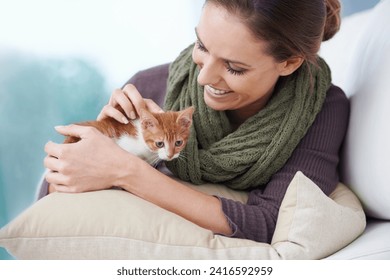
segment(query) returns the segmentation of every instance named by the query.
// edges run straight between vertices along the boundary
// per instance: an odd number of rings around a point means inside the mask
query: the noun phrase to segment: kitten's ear
[[[180,113],[177,119],[177,123],[183,127],[187,129],[188,128],[192,125],[192,118],[194,111],[194,107],[190,106],[192,107],[186,108],[186,109],[179,112]]]
[[[152,129],[150,130],[156,129],[158,125],[158,121],[149,111],[142,109],[141,108],[140,117],[141,125],[143,129]]]

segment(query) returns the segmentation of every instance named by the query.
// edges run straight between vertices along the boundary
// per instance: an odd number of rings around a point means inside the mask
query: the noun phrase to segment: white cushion
[[[337,260],[337,259],[348,260],[352,259],[359,260],[357,259],[368,260],[390,260],[390,221],[370,220],[367,224],[367,226],[364,232],[360,237],[344,248],[332,255],[326,258],[328,259]]]
[[[368,216],[383,219],[390,220],[390,127],[389,123],[390,117],[390,96],[389,92],[390,84],[390,0],[381,2],[371,10],[345,19],[340,32],[334,39],[323,45],[321,54],[329,63],[334,76],[334,81],[340,81],[339,85],[345,90],[351,101],[351,111],[349,127],[342,157],[342,174],[343,182],[349,186],[357,195],[362,202]]]
[[[332,82],[343,89],[348,96],[350,96],[350,92],[346,90],[350,77],[350,68],[352,60],[356,57],[355,53],[359,46],[358,42],[365,30],[365,26],[370,20],[370,14],[371,10],[364,10],[364,11],[354,14],[342,20],[342,23],[339,32],[330,40],[322,43],[320,51],[320,54],[326,61],[331,68],[332,72]]]
[[[230,238],[214,234],[176,215],[124,191],[116,190],[109,190],[77,194],[55,193],[42,198],[5,227],[0,230],[0,246],[4,247],[14,256],[19,259],[319,259],[327,256],[346,246],[362,233],[365,227],[365,216],[359,201],[349,189],[340,183],[329,199],[311,180],[298,171],[290,184],[281,207],[272,244],[257,243],[249,240]],[[211,194],[217,194],[244,202],[247,198],[247,193],[230,190],[222,186],[209,184],[198,187],[187,184],[189,186]]]

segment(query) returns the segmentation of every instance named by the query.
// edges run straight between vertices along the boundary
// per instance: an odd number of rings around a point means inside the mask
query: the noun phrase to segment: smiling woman
[[[205,86],[204,96],[206,104],[210,107],[216,110],[234,110],[240,108],[240,110],[249,114],[254,114],[265,105],[272,93],[273,89],[280,74],[279,66],[273,58],[265,54],[265,45],[261,42],[254,44],[247,44],[246,42],[255,40],[246,28],[242,28],[243,24],[237,19],[229,18],[227,12],[221,15],[221,11],[217,9],[205,9],[200,21],[196,29],[197,39],[196,46],[193,50],[192,56],[195,63],[199,65],[200,70],[197,80],[199,84]],[[230,48],[224,47],[225,41],[234,39],[234,42],[229,42]],[[238,120],[231,119],[236,123]]]
[[[280,90],[288,82],[309,85],[297,79],[307,80],[308,74],[301,66],[303,57],[296,55],[283,60],[271,53],[267,43],[254,37],[253,32],[242,19],[242,15],[224,6],[220,7],[216,3],[241,1],[210,1],[204,9],[196,29],[197,41],[169,66],[165,65],[138,73],[130,81],[138,87],[130,96],[122,95],[131,101],[140,93],[146,98],[152,98],[162,107],[175,109],[194,104],[196,108],[193,137],[189,144],[187,162],[168,165],[170,172],[183,180],[199,184],[206,181],[224,183],[232,188],[245,189],[250,195],[249,201],[240,203],[225,198],[206,195],[190,190],[160,171],[168,171],[164,168],[155,171],[138,162],[130,167],[129,155],[119,153],[112,159],[128,170],[120,170],[123,181],[116,179],[104,187],[119,186],[136,195],[183,217],[202,227],[228,236],[267,242],[271,239],[283,193],[296,170],[301,169],[329,194],[334,188],[337,177],[335,170],[339,145],[343,135],[344,122],[339,121],[337,132],[328,122],[327,113],[336,114],[345,108],[342,92],[331,86],[328,100],[307,99],[314,110],[308,114],[320,114],[310,129],[299,127],[300,118],[308,116],[294,110],[295,121],[280,131],[266,124],[276,123],[271,112],[293,102],[303,109],[302,98],[293,101],[292,94]],[[1,227],[34,201],[35,184],[42,172],[43,146],[50,139],[61,142],[62,138],[54,134],[53,126],[95,118],[107,97],[107,88],[120,87],[128,77],[138,70],[169,61],[173,61],[181,49],[196,40],[192,32],[198,12],[204,1],[157,1],[153,10],[145,2],[121,1],[68,1],[59,9],[53,1],[43,0],[25,3],[18,0],[6,4],[0,11],[0,26],[14,26],[6,30],[2,47],[27,52],[35,57],[2,55],[0,74],[0,128],[7,137],[0,139],[0,185],[1,204],[4,208],[0,216]],[[280,150],[292,142],[298,143],[300,136],[304,137],[286,164],[286,156],[280,156]],[[329,85],[326,68],[320,60],[319,65],[323,71],[311,81]],[[273,134],[286,131],[302,133],[296,139],[286,134],[279,138]],[[327,137],[332,138],[331,145],[317,149],[312,143],[323,143]],[[274,141],[272,149],[257,149],[269,143],[272,137],[285,142]],[[186,94],[178,84],[185,82],[193,95]],[[82,184],[71,189],[83,192]],[[80,170],[93,170],[94,167],[81,166]],[[274,162],[280,165],[269,168],[269,164]],[[110,117],[110,113],[102,111],[104,117]],[[346,119],[342,111],[338,119]],[[263,155],[273,155],[268,158],[259,158]],[[303,160],[307,157],[311,160],[310,164]],[[159,102],[166,96],[167,103]],[[187,76],[190,72],[191,79],[188,83]],[[207,134],[212,124],[212,134]],[[118,101],[112,98],[111,105]],[[309,154],[301,157],[306,150]],[[316,97],[324,97],[320,92]],[[18,10],[23,3],[24,9]],[[318,112],[322,104],[324,109]],[[14,21],[21,18],[25,21]]]
[[[334,190],[338,181],[337,168],[339,148],[345,133],[348,114],[348,101],[340,89],[332,85],[328,66],[317,54],[321,41],[329,39],[338,29],[340,8],[338,0],[318,1],[248,1],[208,0],[203,8],[199,23],[196,28],[198,39],[197,44],[188,46],[169,66],[165,65],[145,71],[144,79],[139,73],[132,81],[135,85],[114,91],[108,103],[99,115],[100,119],[111,117],[121,122],[125,118],[131,118],[132,112],[139,114],[144,108],[155,109],[157,104],[147,98],[158,100],[165,96],[164,109],[178,111],[194,105],[196,112],[193,118],[194,127],[184,150],[186,160],[175,160],[165,163],[170,172],[165,169],[157,170],[133,155],[112,147],[101,133],[90,134],[84,128],[71,126],[62,128],[60,133],[81,138],[77,144],[58,144],[50,142],[45,147],[46,153],[45,166],[49,169],[43,187],[49,183],[57,191],[75,193],[105,189],[118,186],[125,190],[216,234],[270,243],[275,227],[279,208],[289,183],[298,171],[303,171],[328,195]],[[248,204],[208,195],[188,188],[180,182],[172,179],[171,175],[194,184],[217,183],[233,189],[249,191]],[[247,68],[238,75],[237,66]],[[285,33],[284,25],[295,32]],[[311,25],[301,23],[314,21]],[[330,141],[321,141],[327,136]],[[124,110],[120,111],[115,106],[119,106]],[[337,125],[331,120],[338,119]],[[153,88],[145,86],[153,83]]]

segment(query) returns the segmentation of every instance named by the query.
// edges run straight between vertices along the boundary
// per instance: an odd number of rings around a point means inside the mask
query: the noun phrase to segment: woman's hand
[[[61,192],[82,192],[106,189],[116,185],[118,179],[125,174],[132,173],[127,168],[129,161],[135,161],[139,159],[123,150],[111,139],[92,127],[73,125],[55,127],[60,134],[80,137],[81,141],[70,144],[60,144],[49,142],[45,145],[45,151],[47,155],[44,160],[44,166],[52,171],[47,173],[46,179],[52,189]]]
[[[152,112],[164,112],[153,100],[149,99],[144,99],[135,87],[135,86],[131,84],[127,84],[123,89],[118,89],[113,92],[111,96],[108,104],[104,106],[97,118],[99,120],[109,117],[113,118],[122,123],[128,123],[128,119],[136,119],[140,114],[141,109],[146,109]],[[118,110],[118,107],[122,108],[125,114]]]
[[[222,205],[218,198],[196,191],[165,175],[137,157],[123,150],[111,139],[102,134],[96,128],[74,125],[56,127],[56,131],[64,135],[70,135],[82,138],[79,142],[68,144],[58,144],[51,142],[46,143],[45,150],[48,154],[44,161],[45,167],[52,171],[47,173],[46,179],[52,189],[61,192],[75,193],[107,189],[113,186],[121,187],[129,192],[161,207],[216,233],[228,235],[232,234],[229,224],[222,210]]]

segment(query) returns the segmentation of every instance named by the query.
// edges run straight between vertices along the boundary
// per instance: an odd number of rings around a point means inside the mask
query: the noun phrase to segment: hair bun
[[[324,28],[323,41],[329,40],[330,39],[339,31],[341,22],[341,17],[340,13],[341,9],[341,5],[339,0],[325,0],[327,12],[327,15],[325,24]]]

